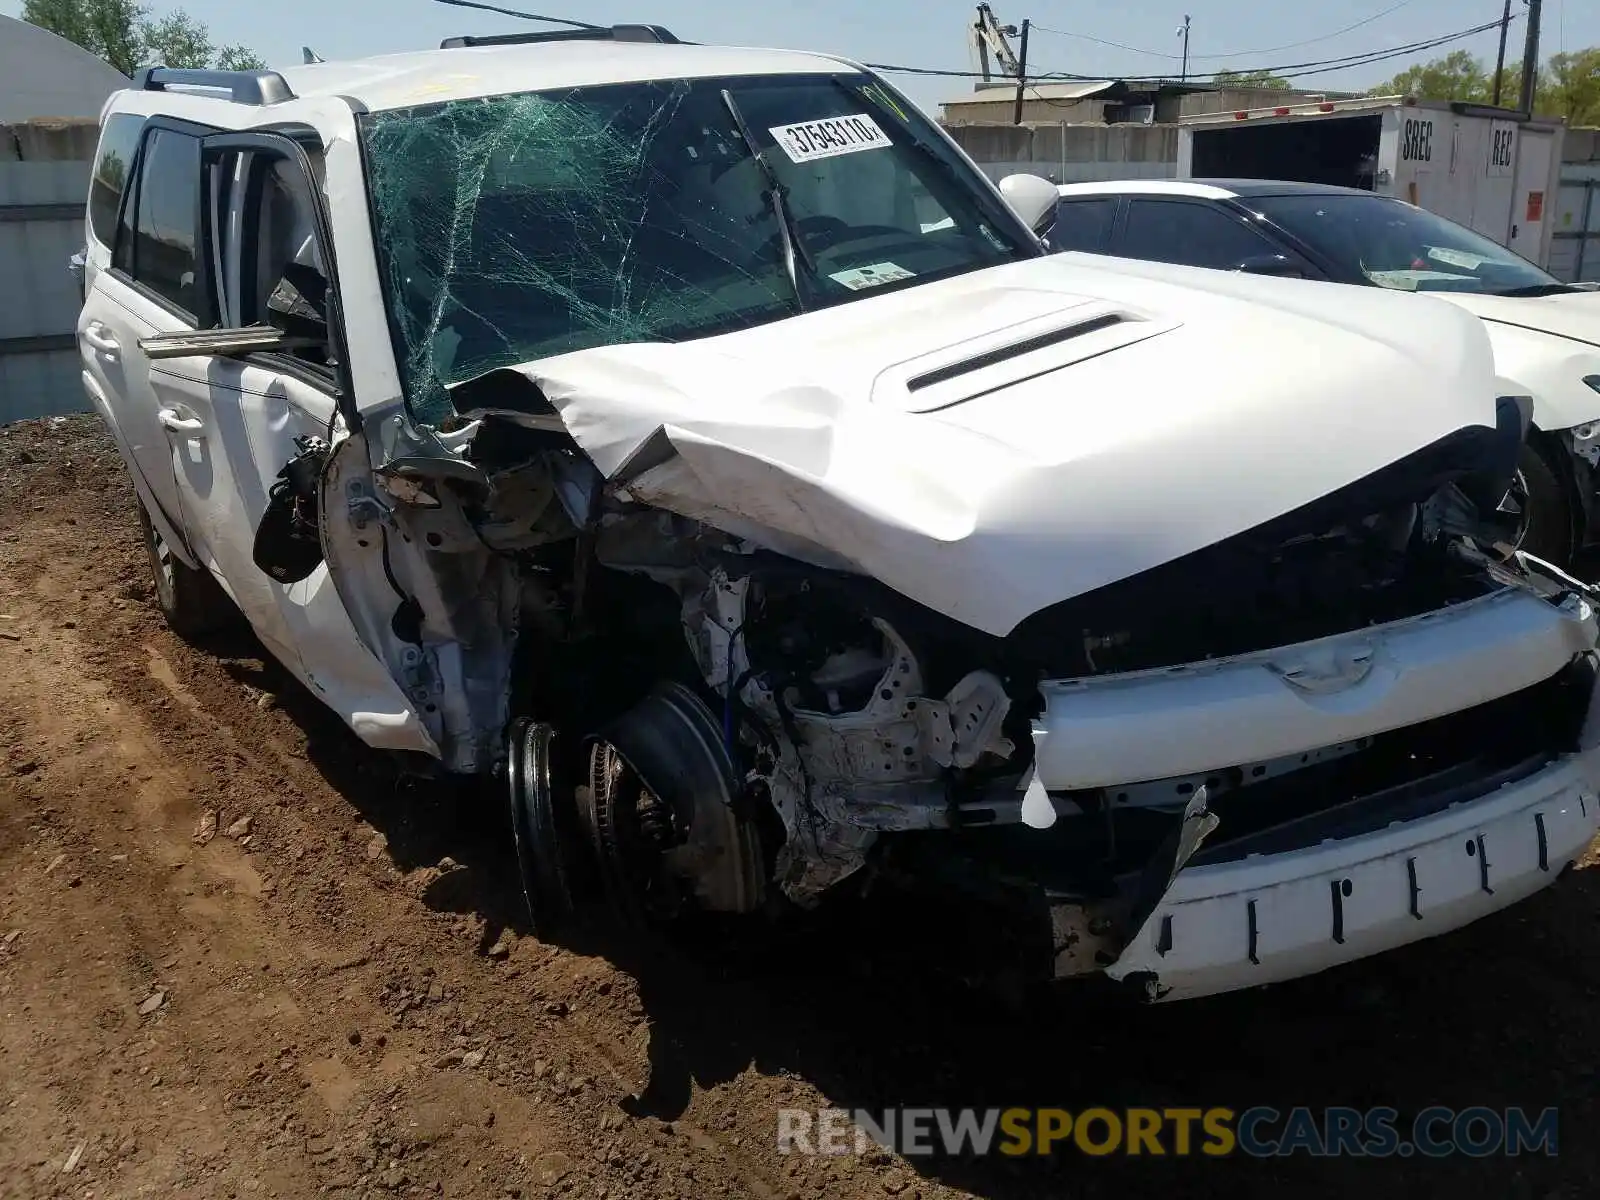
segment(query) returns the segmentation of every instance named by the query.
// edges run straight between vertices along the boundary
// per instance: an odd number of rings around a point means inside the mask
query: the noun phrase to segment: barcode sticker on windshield
[[[769,128],[769,132],[793,162],[800,163],[852,153],[892,147],[893,143],[871,117],[865,114],[854,114]]]

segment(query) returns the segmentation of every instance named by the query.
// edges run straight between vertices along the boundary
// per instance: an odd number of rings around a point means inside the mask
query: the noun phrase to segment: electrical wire
[[[1264,72],[1287,78],[1368,65],[1414,54],[1468,38],[1499,27],[1500,20],[1496,19],[1473,27],[1418,42],[1329,59],[1262,67],[1239,67],[1235,73],[1246,74]],[[862,65],[887,73],[978,79],[986,78],[982,72],[949,70],[870,62]],[[1041,71],[1028,73],[1028,82],[1041,83],[1056,81],[1104,81],[1107,76],[1055,71]],[[1121,76],[1129,81],[1166,79],[1164,76]]]
[[[1400,0],[1389,7],[1337,30],[1311,38],[1268,48],[1235,51],[1227,53],[1193,54],[1188,55],[1190,61],[1212,61],[1279,52],[1334,39],[1383,18],[1409,5],[1414,0]],[[1075,39],[1124,50],[1137,54],[1179,61],[1182,56],[1172,53],[1149,50],[1070,31],[1032,24],[1031,30]]]
[[[1267,67],[1236,68],[1234,74],[1266,73],[1291,78],[1368,65],[1432,49],[1500,27],[1501,21],[1496,19],[1465,30],[1431,39],[1339,58]],[[437,0],[445,4],[488,11],[518,18],[590,30],[606,28],[592,23],[520,11],[474,0]],[[984,79],[993,78],[981,72],[918,67],[899,64],[866,62],[865,67],[886,73],[947,78]],[[1061,72],[1029,73],[1028,82],[1035,84],[1057,81],[1103,82],[1106,76]],[[1403,0],[1399,4],[1336,32],[1291,45],[1303,45],[1333,37],[1379,18],[1412,1]],[[1127,82],[1156,81],[1166,78],[1159,76],[1121,76]],[[1144,51],[1112,42],[1101,42],[1106,45],[1141,53],[1152,53],[1171,58],[1176,56]],[[1044,27],[1032,27],[1055,33],[1065,32]]]

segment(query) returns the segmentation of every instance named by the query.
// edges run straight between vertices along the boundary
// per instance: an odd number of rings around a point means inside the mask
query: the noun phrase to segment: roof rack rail
[[[441,42],[441,49],[532,44],[550,42],[602,40],[639,43],[680,44],[680,40],[663,26],[650,24],[620,24],[607,27],[596,27],[496,35],[464,35],[447,38]]]
[[[254,70],[234,71],[215,69],[185,69],[154,66],[138,69],[133,78],[133,90],[150,91],[165,91],[172,87],[195,88],[225,91],[233,102],[254,105],[270,105],[297,98],[282,74],[271,70]]]

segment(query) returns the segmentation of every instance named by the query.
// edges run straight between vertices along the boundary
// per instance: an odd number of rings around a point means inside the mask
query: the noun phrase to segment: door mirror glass
[[[1236,271],[1253,274],[1295,278],[1304,278],[1305,274],[1300,265],[1285,255],[1279,254],[1262,254],[1247,257],[1238,262],[1234,267]]]
[[[1060,194],[1055,184],[1039,176],[1028,174],[1015,174],[1003,178],[998,186],[1007,203],[1023,222],[1038,235],[1048,229],[1054,217]]]

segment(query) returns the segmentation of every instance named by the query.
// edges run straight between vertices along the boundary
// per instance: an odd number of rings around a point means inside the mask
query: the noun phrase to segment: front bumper
[[[1584,852],[1600,825],[1600,799],[1596,799],[1600,749],[1591,747],[1485,797],[1372,833],[1288,853],[1249,857],[1236,862],[1192,866],[1180,871],[1153,913],[1105,973],[1114,979],[1142,982],[1149,998],[1159,1000],[1191,998],[1291,979],[1450,931],[1515,903],[1546,887]]]
[[[1574,595],[1558,606],[1517,588],[1506,588],[1447,609],[1301,644],[1164,669],[1046,682],[1041,689],[1046,708],[1033,727],[1036,769],[1022,783],[1036,779],[1049,791],[1103,788],[1275,760],[1426,722],[1532,686],[1597,646],[1596,614],[1590,603]]]

